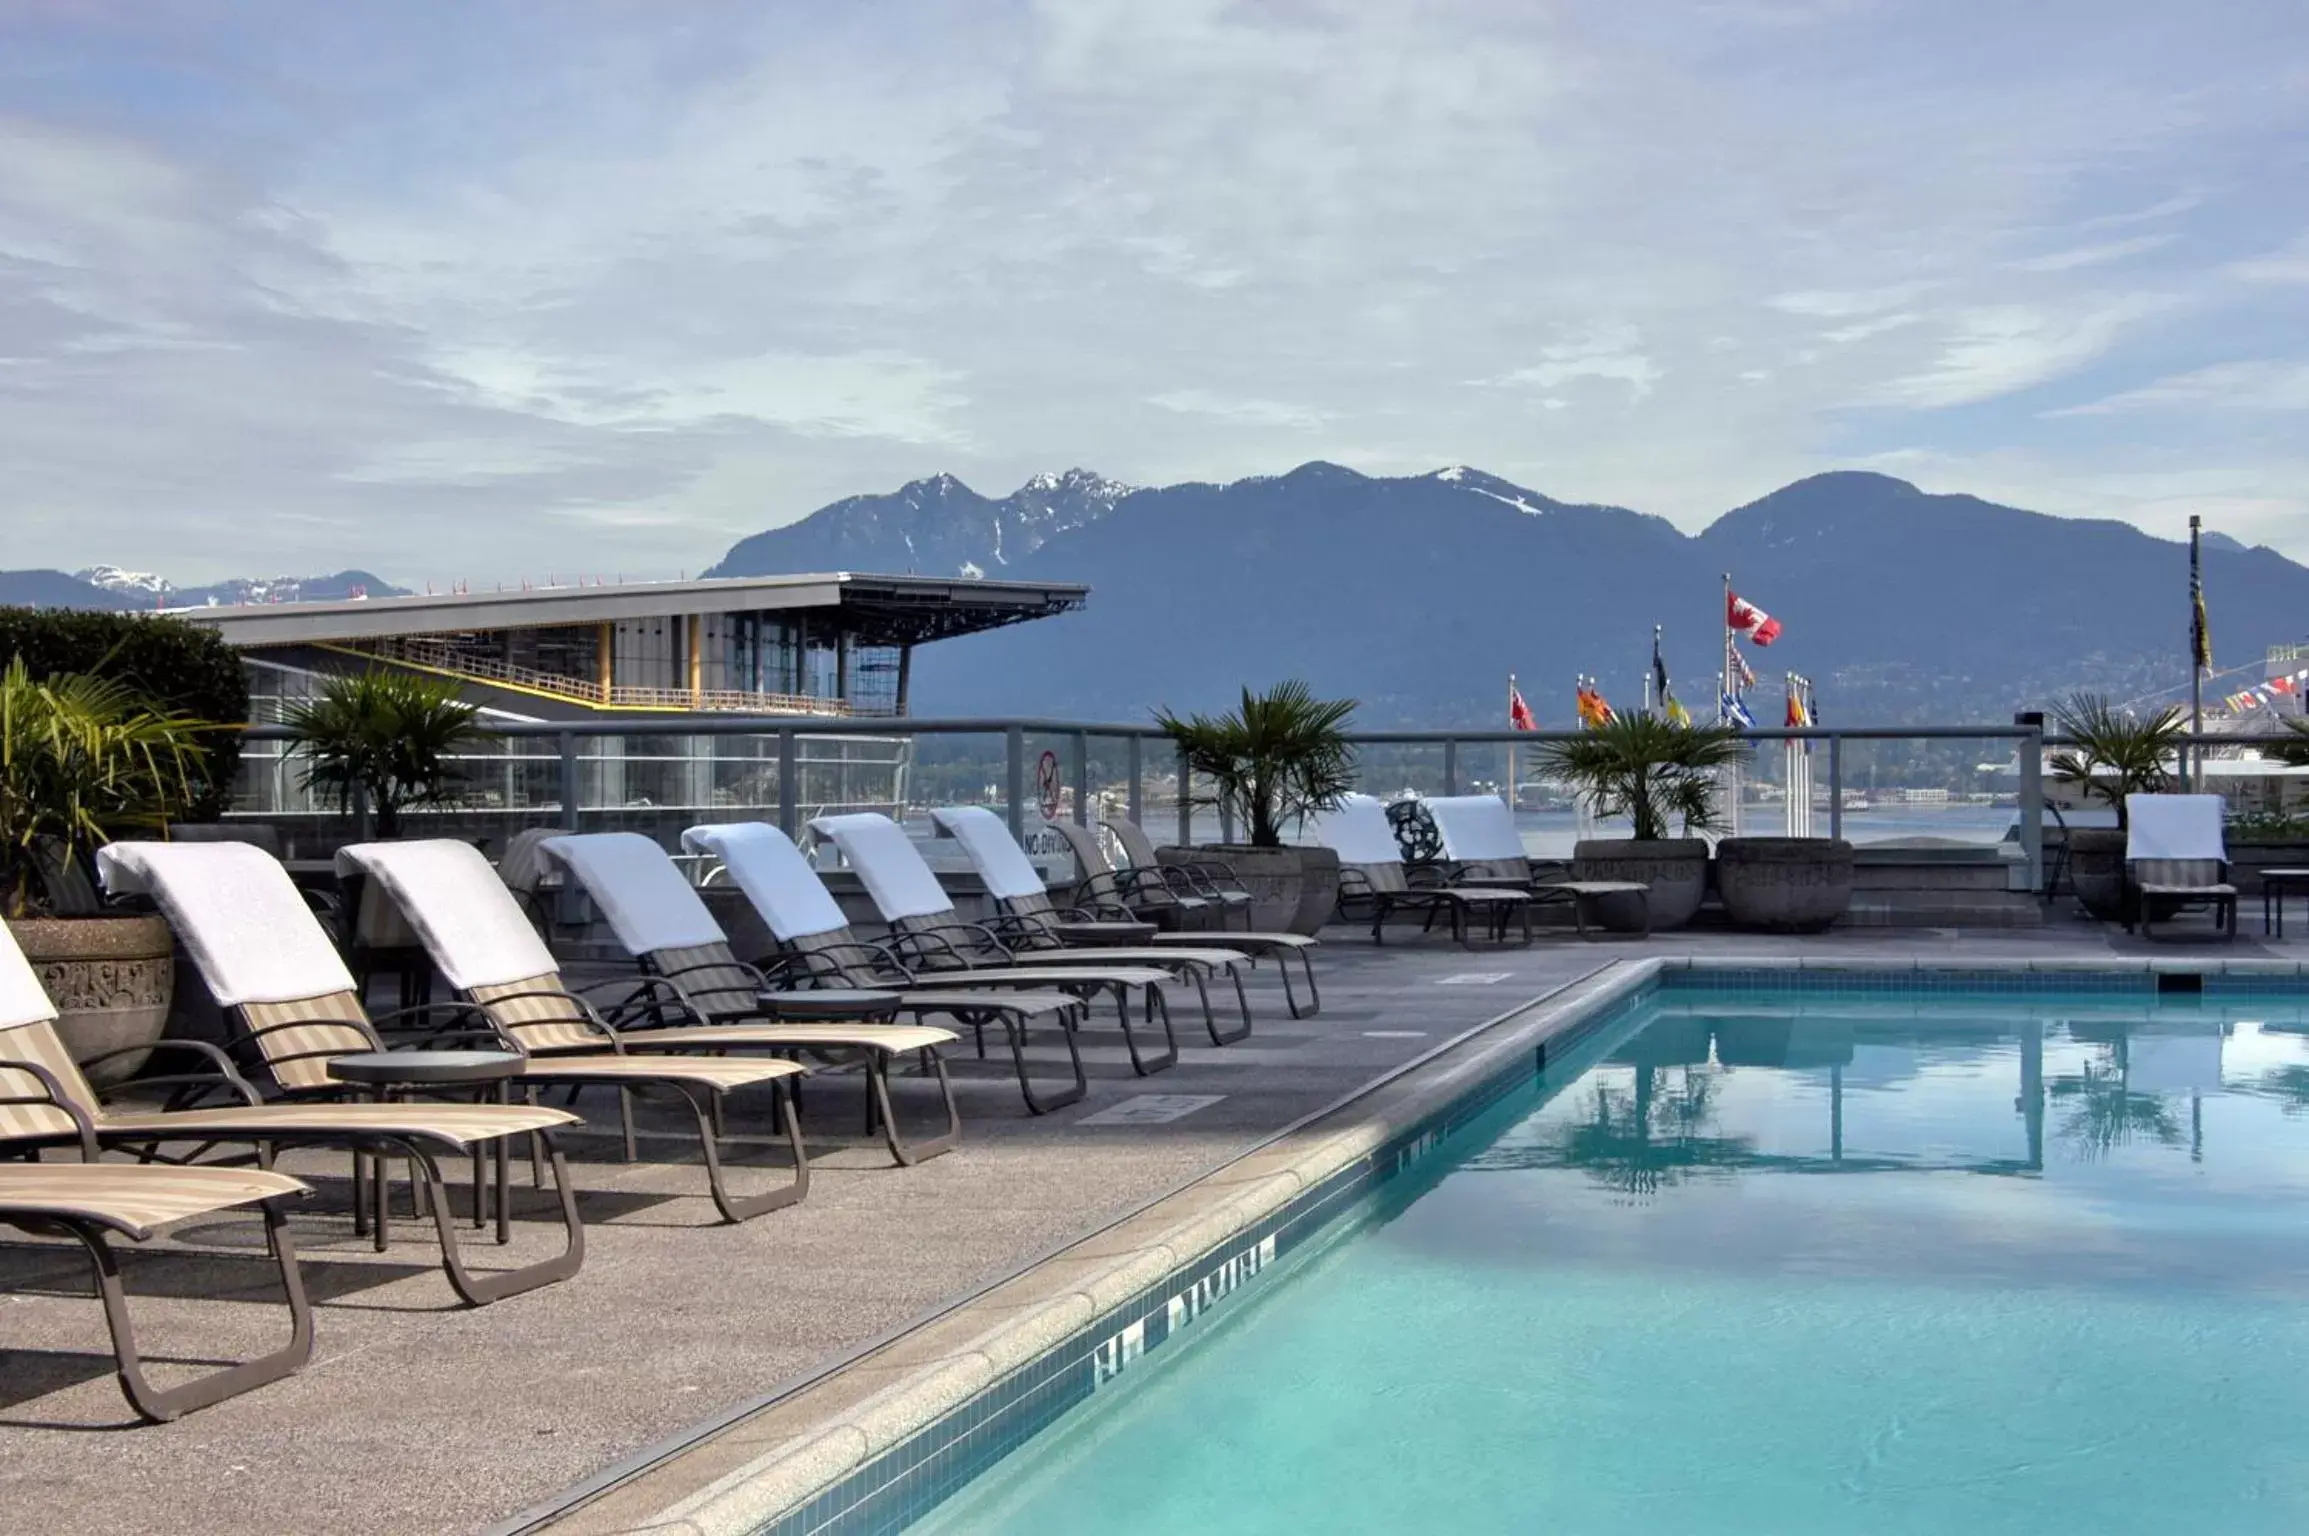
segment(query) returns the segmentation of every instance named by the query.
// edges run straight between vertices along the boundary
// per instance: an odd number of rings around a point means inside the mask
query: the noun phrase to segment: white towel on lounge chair
[[[1438,828],[1446,857],[1456,861],[1479,863],[1529,857],[1505,802],[1495,795],[1431,797],[1422,802]]]
[[[1384,803],[1372,796],[1357,793],[1345,796],[1339,809],[1309,817],[1309,829],[1318,841],[1335,850],[1344,864],[1361,865],[1400,863],[1402,852],[1388,823]]]
[[[364,872],[384,889],[421,938],[437,969],[459,991],[520,981],[558,972],[557,964],[521,910],[518,901],[477,849],[454,839],[357,844],[340,849],[336,856],[339,873]]]
[[[1047,895],[1038,871],[1001,818],[983,807],[948,807],[931,811],[933,822],[959,842],[994,898],[1006,901]]]
[[[787,944],[847,927],[849,921],[804,854],[778,827],[760,822],[697,825],[683,832],[685,847],[717,857],[779,941]]]
[[[0,1030],[55,1020],[58,1012],[5,923],[0,923]]]
[[[280,861],[256,846],[232,842],[173,843],[130,841],[113,843],[98,851],[98,870],[107,890],[116,894],[147,894],[155,898],[219,1005],[226,1007],[294,1001],[354,990],[354,979]]]
[[[540,844],[547,858],[562,865],[577,879],[629,954],[636,956],[727,942],[727,938],[705,903],[664,850],[650,838],[631,831],[558,836]]]
[[[2218,795],[2132,794],[2126,797],[2128,832],[2127,861],[2196,860],[2227,861],[2223,827],[2225,799]]]
[[[855,813],[813,819],[811,826],[819,835],[833,838],[847,863],[855,869],[885,921],[895,923],[907,918],[942,915],[953,910],[953,903],[910,838],[893,820],[877,813]]]

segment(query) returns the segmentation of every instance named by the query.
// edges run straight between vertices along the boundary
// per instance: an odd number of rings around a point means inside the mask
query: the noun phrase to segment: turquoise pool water
[[[2309,1017],[2296,1001],[2085,994],[1876,996],[1667,991],[1441,1146],[1308,1250],[1269,1270],[912,1528],[922,1532],[1075,1533],[1396,1532],[1726,1533],[2287,1533],[2309,1532]]]

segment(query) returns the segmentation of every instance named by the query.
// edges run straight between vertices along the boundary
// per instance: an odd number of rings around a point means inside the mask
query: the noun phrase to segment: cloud
[[[1204,417],[1254,426],[1270,426],[1302,431],[1320,430],[1329,419],[1323,412],[1272,400],[1226,397],[1195,389],[1183,389],[1147,397],[1147,403],[1176,414]]]
[[[2074,248],[2018,260],[2012,263],[2015,270],[2027,272],[2063,272],[2111,264],[2170,245],[2178,236],[2171,234],[2143,236]]]
[[[2309,411],[2309,363],[2240,362],[2222,364],[2175,375],[2095,401],[2045,412],[2048,418],[2090,417],[2159,410],[2197,412],[2209,409],[2268,411]]]
[[[1432,4],[894,0],[885,7],[574,7],[553,16],[418,0],[383,8],[281,7],[260,25],[198,8],[57,7],[0,13],[10,115],[0,117],[0,461],[9,465],[8,564],[158,564],[178,579],[357,562],[405,580],[522,575],[539,557],[628,571],[698,569],[736,537],[846,495],[944,469],[987,484],[1080,462],[1137,483],[1273,472],[1317,455],[1387,473],[1466,461],[1570,500],[1637,505],[1693,526],[1783,480],[1892,451],[1924,453],[1943,485],[2058,500],[2117,460],[2152,478],[2195,462],[2237,506],[2309,508],[2276,408],[2233,412],[2218,370],[2309,364],[2287,303],[2309,257],[2280,216],[2309,102],[2264,39],[2290,24],[2292,0],[2238,0],[2227,27],[2177,30],[2152,0],[2060,0],[1968,17],[1846,0],[1733,0],[1677,9],[1437,0]]]
[[[1885,400],[1924,409],[1940,409],[1997,399],[2068,375],[2105,354],[2131,325],[2172,307],[2172,301],[2160,295],[2127,295],[2077,312],[2063,313],[2021,305],[1998,306],[1965,311],[1955,316],[1937,355],[1923,370],[1889,382],[1882,393]]]

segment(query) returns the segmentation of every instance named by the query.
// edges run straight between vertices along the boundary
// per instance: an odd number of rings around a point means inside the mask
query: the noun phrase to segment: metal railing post
[[[1447,739],[1443,745],[1443,791],[1446,796],[1456,796],[1458,792],[1458,743],[1456,739]]]
[[[1075,821],[1078,826],[1091,826],[1089,811],[1089,773],[1088,734],[1077,730],[1072,736],[1072,773],[1075,804]]]
[[[580,775],[576,734],[569,731],[561,731],[557,737],[558,761],[558,790],[560,801],[560,826],[565,832],[576,833],[579,829]]]
[[[2019,802],[2021,843],[2027,862],[2029,889],[2034,894],[2042,894],[2044,873],[2043,826],[2042,728],[2040,719],[2021,741],[2019,751]]]
[[[1829,837],[1836,840],[1842,838],[1843,806],[1842,775],[1842,735],[1830,736],[1828,744],[1829,814]]]
[[[1143,744],[1140,737],[1133,735],[1127,739],[1128,815],[1133,824],[1143,826]]]
[[[1193,845],[1192,825],[1191,775],[1186,750],[1180,746],[1175,752],[1177,781],[1176,842],[1179,847],[1189,847]]]
[[[1024,732],[1022,726],[1012,725],[1005,730],[1005,818],[1012,837],[1023,842],[1024,834],[1023,802],[1025,795]]]
[[[796,732],[789,728],[777,731],[778,825],[789,839],[798,843],[801,829],[799,798],[799,769]]]

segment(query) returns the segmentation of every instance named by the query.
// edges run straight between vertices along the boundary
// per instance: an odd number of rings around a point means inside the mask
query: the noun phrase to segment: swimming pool
[[[2162,995],[2154,974],[1969,979],[1666,971],[1570,1051],[1359,1196],[1289,1254],[1239,1267],[1203,1297],[1172,1347],[1101,1366],[1096,1390],[908,1529],[919,1532],[1565,1531],[1587,1533],[2166,1531],[2185,1524],[2231,1536],[2309,1530],[2309,1377],[2309,1004],[2299,983],[2210,977],[2199,995]]]

